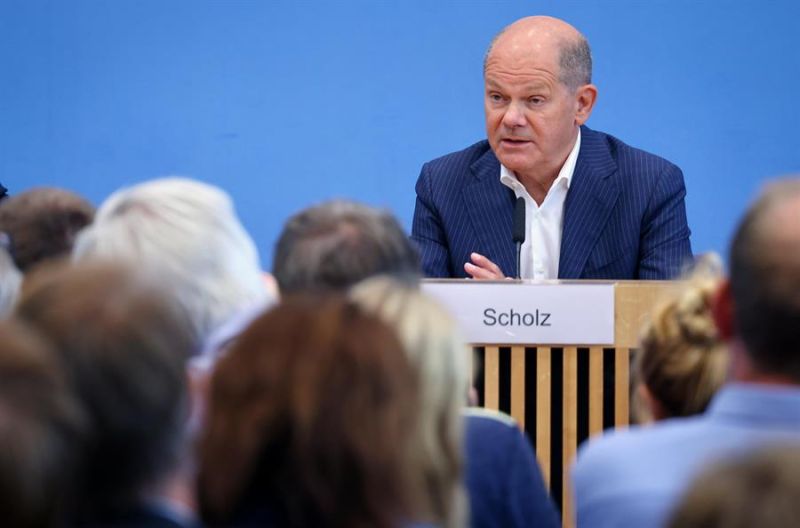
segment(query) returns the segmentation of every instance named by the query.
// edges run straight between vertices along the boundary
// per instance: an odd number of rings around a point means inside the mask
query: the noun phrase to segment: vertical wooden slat
[[[547,347],[537,347],[536,352],[537,370],[536,389],[536,452],[547,488],[549,489],[550,482],[551,458],[551,349]]]
[[[603,429],[603,347],[591,347],[589,350],[589,434],[590,436],[600,433]]]
[[[525,430],[525,392],[526,388],[525,381],[525,346],[514,346],[511,350],[511,415],[517,422],[521,429]]]
[[[499,347],[495,346],[485,346],[484,373],[484,406],[489,409],[499,410]]]
[[[563,434],[562,465],[562,511],[563,527],[574,527],[572,516],[572,496],[570,476],[570,468],[575,456],[577,446],[577,347],[564,347],[563,352],[563,419],[562,430]]]
[[[614,396],[615,406],[615,428],[621,428],[627,427],[629,423],[629,385],[630,349],[626,348],[617,348],[615,351],[615,392]]]

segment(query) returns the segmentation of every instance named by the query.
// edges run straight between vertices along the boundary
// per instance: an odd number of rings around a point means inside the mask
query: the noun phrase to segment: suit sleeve
[[[639,260],[638,279],[647,280],[675,279],[691,261],[690,231],[687,222],[685,206],[685,188],[683,174],[677,166],[670,164],[662,173],[657,181],[650,199],[642,222]]]
[[[411,240],[417,245],[420,253],[421,265],[424,276],[434,278],[448,278],[453,276],[450,266],[448,245],[441,218],[433,198],[431,180],[427,163],[422,169],[416,185],[416,201],[412,224]]]

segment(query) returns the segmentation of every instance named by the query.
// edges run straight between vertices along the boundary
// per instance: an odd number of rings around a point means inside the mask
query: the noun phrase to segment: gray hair
[[[335,200],[302,210],[287,221],[277,243],[273,264],[273,272],[282,294],[313,290],[343,290],[368,277],[380,274],[389,274],[415,283],[420,275],[419,254],[397,221],[391,213],[351,201]]]
[[[412,364],[418,372],[420,381],[420,399],[419,420],[414,452],[418,458],[416,472],[424,478],[430,502],[429,509],[437,523],[445,527],[465,526],[468,512],[468,505],[461,478],[461,447],[463,443],[463,422],[461,413],[466,404],[471,367],[471,352],[460,335],[453,319],[440,305],[417,288],[413,288],[384,276],[371,278],[354,287],[349,296],[364,309],[375,314],[396,330]]]
[[[212,185],[184,178],[173,177],[150,181],[114,192],[99,208],[94,223],[78,235],[73,254],[74,260],[83,260],[90,257],[109,258],[147,267],[163,278],[179,301],[190,315],[197,337],[201,343],[216,329],[238,313],[258,304],[266,304],[271,300],[264,284],[256,247],[237,217],[230,197],[222,190]]]

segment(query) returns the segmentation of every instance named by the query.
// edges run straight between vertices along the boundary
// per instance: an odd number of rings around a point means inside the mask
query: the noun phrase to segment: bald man
[[[685,210],[683,174],[677,166],[659,157],[634,148],[609,135],[585,127],[597,97],[597,89],[591,82],[592,59],[587,41],[573,26],[551,17],[528,17],[511,24],[493,39],[484,62],[486,134],[488,139],[424,164],[416,186],[417,197],[411,237],[419,245],[425,276],[494,279],[508,276],[537,279],[667,279],[675,277],[692,257]],[[525,205],[525,238],[518,263],[512,234],[514,203],[521,197]]]

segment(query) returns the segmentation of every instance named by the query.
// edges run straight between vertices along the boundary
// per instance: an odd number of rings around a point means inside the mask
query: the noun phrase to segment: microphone
[[[525,219],[526,213],[526,208],[525,199],[522,197],[518,197],[515,202],[513,221],[513,229],[512,233],[513,239],[516,245],[516,256],[517,260],[516,275],[517,280],[521,278],[521,247],[526,238],[526,223]]]

